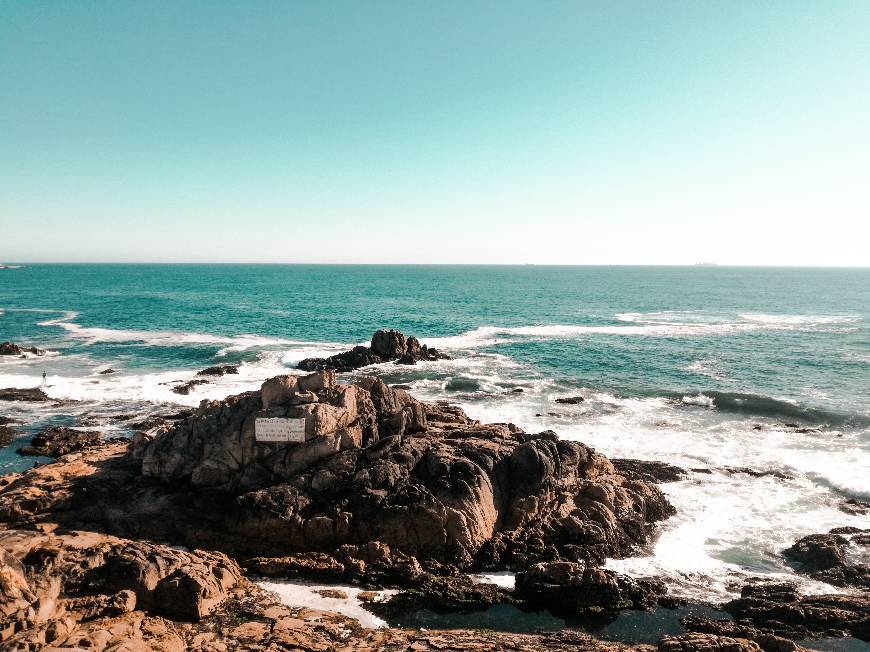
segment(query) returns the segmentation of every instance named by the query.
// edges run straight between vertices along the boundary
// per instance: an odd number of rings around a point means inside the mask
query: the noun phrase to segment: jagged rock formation
[[[298,368],[307,371],[320,371],[329,369],[341,372],[347,372],[367,366],[392,361],[398,364],[414,365],[419,361],[432,361],[450,358],[446,354],[422,344],[414,337],[407,338],[401,332],[394,330],[379,330],[374,333],[369,347],[358,346],[349,351],[325,358],[307,358],[299,363]]]
[[[870,546],[870,530],[862,530],[858,528],[836,528],[827,534],[816,534],[803,537],[781,554],[800,571],[813,578],[840,587],[851,586],[870,590],[870,566],[849,561],[847,553],[848,547]]]
[[[580,443],[559,441],[553,432],[526,433],[512,424],[481,424],[450,405],[424,403],[371,377],[350,385],[337,384],[333,370],[304,376],[280,376],[265,382],[259,391],[203,403],[187,417],[135,436],[131,443],[108,442],[0,480],[0,531],[26,530],[35,543],[15,557],[24,570],[9,561],[9,597],[0,599],[6,635],[28,650],[45,644],[102,649],[111,641],[157,640],[166,649],[211,649],[207,632],[220,631],[226,645],[258,650],[273,645],[319,649],[324,634],[293,621],[290,608],[275,609],[241,630],[226,610],[251,596],[232,560],[214,550],[245,558],[248,571],[263,575],[316,577],[406,588],[394,607],[439,596],[445,607],[509,600],[504,590],[474,587],[460,569],[509,568],[520,571],[528,604],[546,602],[543,584],[553,584],[565,595],[587,591],[582,608],[592,608],[592,593],[601,590],[600,609],[647,605],[656,593],[642,594],[638,584],[595,567],[606,556],[625,556],[647,541],[655,522],[673,511],[659,490],[641,479],[622,476],[607,459]],[[294,420],[299,441],[264,441],[258,419]],[[407,649],[408,635],[392,630],[376,639],[361,633],[358,640],[385,649]],[[550,644],[540,637],[492,633],[486,640],[496,647]],[[583,572],[561,574],[578,582],[551,582],[568,560]],[[438,642],[480,641],[482,635],[451,634]],[[182,629],[177,619],[202,620],[210,629]],[[583,636],[574,640],[582,650],[608,647]],[[63,538],[81,529],[89,531],[85,541]],[[189,553],[152,541],[197,548]],[[52,586],[43,590],[34,578],[48,577]],[[262,595],[248,611],[261,614]],[[111,622],[114,638],[100,638]],[[334,647],[338,634],[321,648]],[[560,649],[560,638],[546,639]]]
[[[204,404],[190,418],[151,439],[139,436],[131,448],[130,459],[141,460],[141,475],[167,482],[217,489],[231,496],[250,537],[285,551],[332,550],[341,545],[379,541],[416,557],[465,566],[478,562],[488,567],[523,567],[534,561],[559,558],[560,552],[592,560],[625,554],[648,537],[653,522],[672,513],[660,490],[639,480],[626,479],[603,457],[580,443],[559,441],[553,432],[529,434],[510,424],[479,424],[454,407],[421,403],[402,390],[394,389],[371,377],[352,385],[337,385],[333,371],[301,377],[285,376],[268,380],[259,391]],[[278,417],[303,421],[306,441],[298,443],[256,441],[256,419]]]
[[[46,351],[33,347],[23,347],[8,341],[0,343],[0,355],[7,356],[24,356],[28,353],[39,356],[44,355]]]
[[[546,606],[555,612],[588,615],[628,608],[640,609],[654,606],[657,598],[666,592],[665,586],[657,580],[636,580],[593,565],[568,561],[537,563],[516,575],[516,594],[518,598],[525,599],[532,603]]]
[[[17,452],[22,455],[37,456],[57,457],[98,445],[103,441],[100,433],[92,431],[86,431],[60,426],[55,426],[40,432],[33,436],[30,445],[19,448]]]
[[[8,530],[0,532],[0,641],[5,641],[3,649],[13,649],[15,639],[26,649],[63,640],[77,628],[79,622],[128,614],[138,609],[186,620],[198,620],[210,613],[239,581],[243,575],[237,564],[222,553],[199,551],[185,552],[162,545],[124,540],[87,532],[68,532],[60,535]]]
[[[730,601],[722,607],[740,622],[767,629],[778,635],[793,639],[801,639],[849,634],[866,641],[870,641],[870,597],[867,593],[853,594],[801,595],[793,584],[762,583],[745,585],[741,591],[741,597]]]

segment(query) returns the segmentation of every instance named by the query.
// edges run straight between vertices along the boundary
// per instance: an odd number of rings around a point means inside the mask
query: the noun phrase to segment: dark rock
[[[8,445],[19,433],[15,429],[5,425],[0,425],[0,447]]]
[[[102,437],[99,432],[77,430],[60,426],[49,428],[36,434],[32,439],[30,445],[17,449],[18,454],[29,456],[44,456],[56,458],[70,453],[83,450],[98,445],[102,442]]]
[[[0,343],[0,355],[9,356],[22,356],[28,353],[40,356],[45,354],[45,351],[34,347],[23,347],[8,341]]]
[[[426,609],[439,613],[467,613],[484,610],[494,604],[512,604],[516,601],[510,591],[490,584],[474,583],[468,575],[444,576],[426,575],[415,588],[405,590],[398,593],[385,602],[371,603],[368,608],[382,617],[393,618]]]
[[[616,469],[625,476],[642,480],[647,482],[662,483],[680,481],[688,475],[686,469],[662,462],[619,458],[614,458],[610,460]]]
[[[99,374],[104,375],[116,373],[114,369],[110,368],[108,368],[99,372]]]
[[[0,401],[25,401],[29,402],[46,401],[50,400],[43,390],[39,388],[31,388],[25,389],[11,388],[0,389]]]
[[[775,477],[781,479],[788,480],[793,479],[794,476],[778,470],[770,470],[762,471],[746,467],[724,467],[724,470],[730,474],[745,474],[754,477]]]
[[[392,361],[402,364],[412,365],[420,361],[432,361],[450,358],[446,354],[422,344],[414,337],[407,338],[401,332],[393,330],[379,330],[373,335],[370,347],[358,346],[349,351],[326,358],[308,358],[299,363],[298,368],[307,371],[319,371],[330,369],[341,372],[351,371],[366,366]]]
[[[517,574],[515,593],[517,597],[536,605],[544,606],[556,612],[575,614],[580,616],[598,614],[603,611],[616,611],[627,608],[640,609],[653,607],[666,590],[664,584],[657,580],[635,579],[589,564],[565,561],[536,564]]]
[[[803,537],[792,546],[781,553],[785,558],[799,565],[802,570],[809,573],[832,568],[844,566],[846,562],[845,549],[849,542],[846,538],[837,534],[817,534]]]
[[[805,573],[814,579],[840,587],[851,586],[870,590],[870,566],[850,562],[847,557],[846,550],[851,541],[846,535],[853,535],[862,531],[857,528],[838,528],[827,534],[816,534],[803,537],[792,546],[782,552],[783,556],[796,567],[799,572]],[[857,543],[862,542],[859,537]]]
[[[793,584],[747,584],[741,591],[741,597],[725,604],[722,608],[740,621],[758,627],[767,629],[779,636],[794,639],[851,635],[864,640],[870,640],[870,597],[867,593],[801,596]]]
[[[192,389],[197,386],[204,384],[208,384],[210,382],[204,379],[193,379],[191,380],[176,386],[172,388],[172,392],[182,395],[189,395]]]
[[[222,366],[212,366],[197,372],[197,375],[202,376],[210,375],[213,376],[221,376],[229,374],[238,374],[238,365],[224,365]]]
[[[585,399],[581,396],[575,396],[571,397],[566,397],[556,398],[554,402],[561,404],[566,404],[573,405],[582,403]]]

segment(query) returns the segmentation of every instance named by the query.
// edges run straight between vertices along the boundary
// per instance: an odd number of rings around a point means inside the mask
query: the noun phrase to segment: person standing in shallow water
[[[42,385],[44,386],[46,383],[46,379],[47,375],[45,371],[43,371],[42,374]]]

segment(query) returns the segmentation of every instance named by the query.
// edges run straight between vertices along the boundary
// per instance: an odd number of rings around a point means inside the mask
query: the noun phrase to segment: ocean
[[[870,269],[674,267],[181,265],[26,265],[18,269],[0,269],[0,339],[47,349],[46,357],[0,358],[0,387],[34,387],[47,375],[45,391],[53,398],[79,401],[55,405],[0,403],[0,414],[24,421],[21,439],[0,450],[0,473],[27,468],[34,462],[13,452],[34,431],[53,424],[84,424],[112,436],[130,433],[106,418],[113,414],[154,414],[256,388],[268,377],[288,372],[304,357],[328,355],[368,341],[377,328],[395,328],[450,353],[454,359],[406,367],[389,364],[363,370],[393,383],[409,384],[418,398],[459,403],[472,417],[493,422],[511,421],[530,431],[553,430],[563,438],[582,441],[609,456],[665,461],[692,470],[686,479],[661,486],[679,512],[661,526],[657,542],[632,559],[608,561],[610,567],[636,576],[663,576],[675,595],[712,602],[735,594],[746,578],[761,575],[798,581],[808,592],[836,590],[794,574],[778,554],[798,537],[840,526],[870,527],[870,516],[850,513],[848,500],[870,500]],[[213,364],[240,364],[239,374],[220,377],[182,397],[170,388]],[[583,395],[580,405],[555,404],[555,397]]]

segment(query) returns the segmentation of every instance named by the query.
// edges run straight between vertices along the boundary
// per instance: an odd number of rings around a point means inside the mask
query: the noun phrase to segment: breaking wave
[[[795,401],[774,398],[767,396],[745,393],[736,393],[716,391],[705,391],[692,397],[682,394],[669,394],[670,397],[683,403],[717,408],[720,411],[734,413],[748,416],[767,417],[816,425],[861,427],[870,426],[870,416],[853,413],[845,413],[803,405]]]

